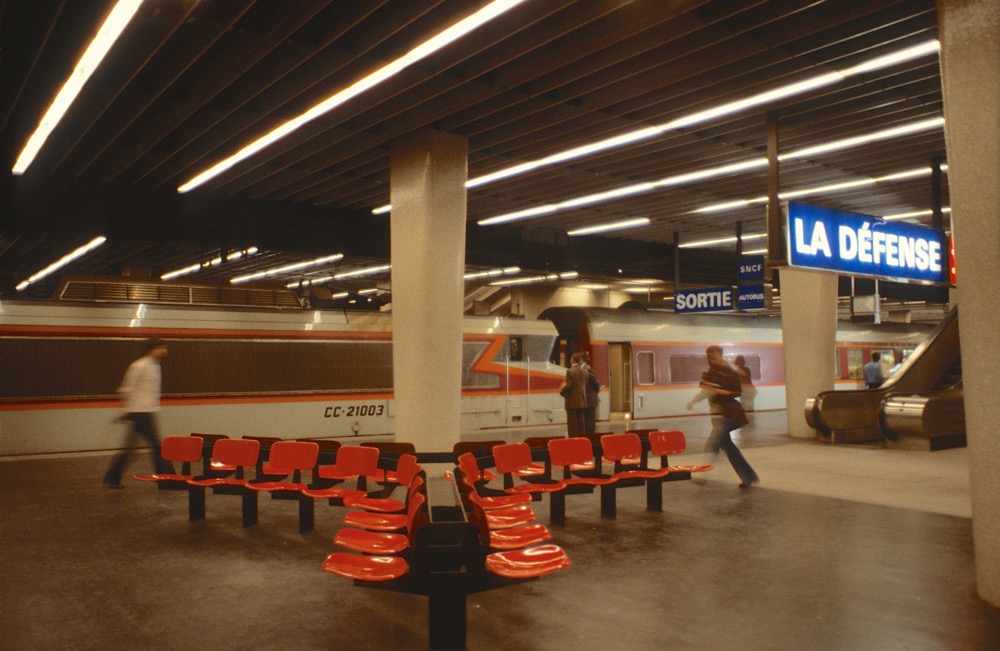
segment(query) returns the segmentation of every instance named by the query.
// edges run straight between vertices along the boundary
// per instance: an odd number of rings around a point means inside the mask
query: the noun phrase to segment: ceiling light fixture
[[[755,95],[691,114],[662,124],[611,137],[600,141],[561,152],[468,180],[465,187],[471,188],[508,178],[543,167],[655,137],[664,132],[688,127],[747,109],[783,99],[838,82],[849,77],[887,67],[938,52],[941,46],[935,38],[887,55],[881,56],[843,70],[835,71],[759,93]]]
[[[743,161],[671,176],[656,181],[639,183],[569,199],[561,202],[533,207],[480,220],[476,224],[483,226],[505,223],[551,214],[572,208],[604,202],[668,187],[673,187],[745,171],[767,168],[767,157],[760,157]],[[845,149],[863,144],[942,127],[945,121],[941,116],[879,131],[841,139],[793,151],[779,156],[779,160],[787,160]]]
[[[298,129],[366,91],[388,80],[402,71],[516,6],[525,0],[495,0],[483,8],[452,25],[388,64],[325,99],[301,114],[283,123],[268,133],[250,143],[234,154],[197,175],[176,189],[180,193],[185,193],[207,182]]]
[[[923,217],[928,217],[933,215],[933,210],[923,210],[883,216],[882,219],[889,221]],[[951,207],[942,207],[942,213],[951,213]]]
[[[520,267],[512,266],[514,267],[499,268],[483,271],[467,273],[463,276],[464,280],[471,280],[480,278],[493,277],[504,275],[510,275],[518,273],[521,271]]]
[[[872,185],[882,182],[889,182],[924,176],[931,174],[931,167],[923,167],[878,177],[868,178],[779,193],[779,199],[784,200],[847,189]],[[736,200],[712,204],[696,209],[692,213],[717,213],[745,207],[756,204],[765,204],[769,199],[765,196],[749,199]]]
[[[70,252],[51,264],[32,275],[27,279],[16,285],[15,289],[20,292],[32,284],[42,279],[73,261],[85,255],[94,249],[106,242],[106,237],[102,236],[98,236],[87,243]]]
[[[719,244],[734,243],[739,239],[735,236],[727,236],[718,238],[693,241],[680,244],[678,248],[699,248]],[[754,234],[743,234],[741,239],[745,242],[759,239],[763,239],[767,237],[767,233],[758,233]]]
[[[73,71],[64,83],[20,153],[12,169],[13,175],[22,175],[34,160],[44,143],[73,103],[81,90],[124,30],[141,5],[143,0],[119,0],[107,17],[77,63]]]
[[[647,217],[642,217],[596,225],[567,231],[568,236],[588,235],[637,228],[649,225],[652,221]]]
[[[159,277],[163,281],[167,281],[185,275],[197,272],[203,269],[221,264],[222,260],[221,255],[217,257],[187,266],[164,274]],[[257,247],[249,247],[249,248],[227,254],[226,261],[229,262],[237,260],[245,256],[249,256],[258,252]]]
[[[282,266],[263,271],[232,278],[230,284],[237,284],[261,278],[268,277],[302,269],[338,261],[344,258],[343,254],[338,254],[322,257],[307,261]]]

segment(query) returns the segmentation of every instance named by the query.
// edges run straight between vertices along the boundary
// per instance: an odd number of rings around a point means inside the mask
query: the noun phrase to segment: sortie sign
[[[903,222],[889,222],[882,219],[861,214],[829,209],[790,201],[786,206],[789,255],[788,259],[791,266],[833,271],[854,275],[900,280],[926,281],[936,283],[948,283],[947,241],[944,233],[936,229]]]

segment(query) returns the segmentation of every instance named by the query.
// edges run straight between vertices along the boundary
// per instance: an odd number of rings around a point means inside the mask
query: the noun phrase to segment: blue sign
[[[675,313],[681,313],[729,311],[733,310],[732,287],[722,287],[687,290],[679,290],[675,292]]]
[[[747,282],[764,281],[764,256],[743,256],[738,268],[738,281],[741,283]]]
[[[790,201],[786,208],[789,255],[788,259],[791,266],[834,271],[852,275],[943,283],[948,282],[947,243],[943,231],[904,222],[891,222],[861,214],[835,210]]]
[[[750,284],[748,285],[741,285],[738,289],[738,306],[740,310],[764,309],[766,307],[765,296],[765,284]]]

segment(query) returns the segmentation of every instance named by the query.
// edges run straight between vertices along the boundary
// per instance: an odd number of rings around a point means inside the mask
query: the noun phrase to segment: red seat
[[[192,497],[189,503],[189,520],[201,519],[205,514],[205,488],[212,488],[215,494],[235,494],[243,496],[243,526],[249,526],[257,522],[257,495],[255,491],[246,490],[245,486],[249,482],[247,469],[256,465],[259,457],[260,445],[259,441],[250,439],[232,439],[224,438],[214,442],[210,464],[213,472],[220,472],[224,469],[233,476],[220,476],[187,480]]]
[[[351,479],[356,479],[360,482],[362,478],[379,476],[380,472],[378,468],[379,451],[377,448],[361,446],[348,446],[344,445],[338,449],[335,464],[331,466],[321,466],[318,472],[319,478],[337,481],[345,481]]]
[[[191,463],[199,461],[202,457],[203,438],[196,436],[170,436],[163,438],[160,455],[164,460],[183,463],[181,473],[157,473],[149,475],[133,475],[134,480],[167,484],[186,484],[187,480],[192,478],[191,469]]]
[[[528,494],[518,494],[514,495],[508,494],[484,496],[478,492],[475,478],[481,476],[477,461],[472,453],[463,453],[458,456],[458,486],[468,500],[477,504],[486,510],[490,510],[531,503],[532,497]]]
[[[344,506],[385,513],[397,513],[405,511],[407,507],[407,503],[403,501],[392,498],[348,497],[343,500]],[[408,502],[412,494],[424,486],[424,479],[419,476],[413,477],[407,490],[407,500]]]
[[[492,549],[501,550],[511,550],[520,549],[553,539],[552,534],[544,525],[535,523],[506,529],[489,530],[489,545]]]
[[[614,477],[595,472],[594,452],[592,442],[587,437],[574,437],[554,439],[548,442],[549,454],[554,471],[562,468],[563,473],[562,480],[567,486],[576,485],[602,486],[613,483],[618,480]]]
[[[530,523],[538,518],[530,507],[522,505],[496,509],[484,512],[487,525],[490,530],[507,529]]]
[[[623,434],[602,435],[601,445],[604,458],[611,460],[616,465],[612,476],[619,480],[616,484],[609,486],[608,501],[602,500],[602,515],[606,517],[616,517],[616,506],[615,491],[621,487],[646,485],[648,509],[655,510],[656,498],[662,494],[662,482],[672,471],[668,468],[649,468],[646,463],[646,458],[639,435],[633,432],[627,432]],[[641,462],[638,467],[625,468],[623,459],[641,458]]]
[[[399,556],[367,556],[353,553],[337,552],[329,555],[324,562],[323,571],[361,581],[382,582],[400,578],[408,572],[409,567],[407,561]]]
[[[670,473],[665,479],[670,481],[690,479],[692,472],[705,472],[712,469],[713,465],[669,465],[668,454],[682,454],[686,449],[686,439],[682,431],[676,430],[670,431],[654,431],[649,434],[650,452],[659,456],[661,468],[666,468]],[[662,511],[662,479],[658,484],[651,482],[647,484],[647,510]]]
[[[299,504],[299,531],[304,532],[312,530],[314,525],[314,513],[313,500],[302,493],[309,487],[302,481],[302,472],[307,471],[313,472],[318,458],[318,446],[315,442],[303,441],[278,441],[271,446],[269,456],[269,467],[273,470],[272,474],[291,475],[291,481],[277,481],[251,482],[246,485],[246,489],[261,492],[270,492],[273,498],[282,499],[296,499]]]
[[[496,463],[497,472],[504,476],[504,491],[511,494],[526,493],[550,493],[565,489],[565,482],[541,476],[544,472],[544,468],[533,462],[529,446],[525,442],[500,444],[493,448],[493,456]],[[525,483],[515,484],[513,479],[515,476],[525,479]],[[540,468],[543,472],[535,473],[535,468]]]
[[[334,543],[367,554],[397,554],[409,548],[411,535],[414,528],[415,519],[419,516],[427,500],[422,493],[416,492],[409,502],[406,517],[406,533],[389,533],[350,528],[341,529],[334,538]]]
[[[401,458],[403,455],[416,455],[416,449],[414,444],[406,442],[366,442],[361,444],[362,447],[372,447],[378,449],[380,457],[394,457]],[[406,477],[404,472],[403,482],[394,474],[398,471],[386,470],[380,468],[374,476],[368,478],[381,483],[398,484],[407,486],[411,477]],[[417,460],[414,456],[414,462]]]
[[[552,494],[550,501],[550,521],[556,525],[563,525],[565,521],[565,497],[567,493],[592,493],[595,487],[601,487],[601,500],[602,514],[613,508],[615,496],[609,486],[617,482],[618,478],[603,474],[596,469],[594,445],[588,437],[556,438],[547,443],[554,476],[559,477],[560,471],[567,490]]]
[[[486,556],[486,566],[489,571],[505,578],[518,579],[533,578],[548,574],[571,565],[571,562],[562,548],[553,544],[549,544],[520,550],[496,552]]]
[[[683,454],[686,450],[686,438],[682,431],[673,430],[671,431],[658,431],[650,433],[649,437],[651,453],[660,457],[661,467],[668,467],[674,473],[680,473],[705,472],[713,469],[713,465],[669,465],[668,454]]]
[[[670,470],[665,468],[649,468],[642,464],[637,468],[624,469],[624,465],[634,465],[631,460],[642,459],[643,453],[641,440],[636,433],[625,433],[623,434],[609,434],[601,437],[603,458],[615,464],[615,470],[612,476],[618,479],[659,479],[669,474]]]

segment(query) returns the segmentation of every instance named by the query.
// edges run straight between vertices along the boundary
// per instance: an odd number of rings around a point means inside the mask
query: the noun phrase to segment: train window
[[[761,361],[759,355],[751,355],[743,354],[745,366],[750,370],[751,380],[761,380]],[[733,368],[736,368],[735,360],[739,355],[734,354],[732,355],[725,355],[725,358]]]
[[[655,384],[655,360],[653,352],[638,352],[636,356],[637,376],[638,385],[651,385]]]
[[[856,348],[849,348],[847,351],[848,378],[855,379],[860,379],[863,373],[862,369],[865,362],[863,358],[863,350]]]
[[[696,384],[700,381],[702,373],[708,370],[708,365],[705,355],[671,355],[669,359],[670,382],[676,384]]]
[[[508,341],[509,350],[508,351],[510,361],[523,361],[523,337],[517,337],[511,336]]]

